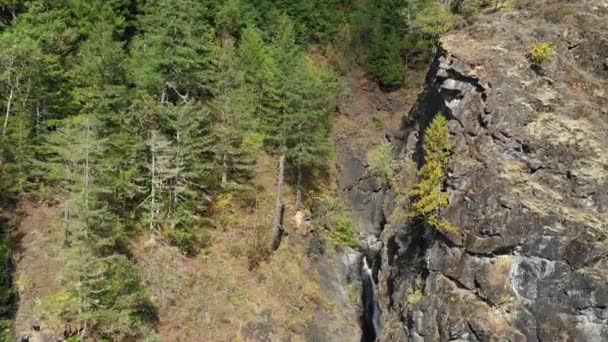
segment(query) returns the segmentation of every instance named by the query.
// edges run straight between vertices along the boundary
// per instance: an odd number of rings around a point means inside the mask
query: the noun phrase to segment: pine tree
[[[141,202],[138,183],[145,173],[145,141],[137,124],[136,112],[131,111],[128,99],[131,95],[124,80],[126,55],[123,50],[123,43],[115,40],[115,28],[112,24],[100,22],[87,41],[82,44],[73,66],[69,73],[72,90],[71,95],[73,105],[80,113],[93,116],[99,122],[97,134],[104,139],[105,147],[102,163],[99,182],[104,188],[103,195],[104,199],[117,215],[126,211],[137,202]]]
[[[131,49],[130,70],[131,78],[140,89],[145,90],[151,95],[156,96],[163,102],[176,98],[205,97],[208,93],[208,85],[212,80],[212,73],[207,72],[211,69],[214,34],[213,29],[205,16],[206,9],[202,2],[193,0],[147,1],[143,6],[143,13],[139,18],[136,25],[139,33],[135,38]],[[168,12],[172,15],[167,17]]]
[[[430,125],[425,131],[424,140],[425,165],[418,172],[419,181],[414,188],[412,192],[412,211],[416,216],[425,220],[430,226],[439,231],[446,232],[454,232],[458,229],[447,221],[440,217],[440,211],[448,207],[448,195],[443,189],[443,184],[445,177],[445,173],[448,166],[453,145],[449,138],[448,120],[440,112],[433,120]]]
[[[216,162],[220,167],[222,176],[221,181],[222,186],[233,185],[243,185],[250,175],[253,162],[252,157],[243,144],[244,136],[252,130],[252,123],[254,104],[253,87],[246,84],[244,74],[240,67],[233,44],[232,38],[224,38],[221,49],[217,49],[217,67],[219,71],[213,91],[214,97],[210,102],[210,107],[214,115],[214,122],[213,134],[216,139],[216,144],[214,149]]]
[[[267,135],[266,127],[272,126],[266,122],[278,112],[279,103],[278,98],[279,86],[278,67],[273,57],[271,47],[262,39],[262,33],[257,29],[253,27],[247,27],[243,32],[240,44],[237,51],[239,68],[244,74],[245,82],[251,89],[253,97],[253,123],[255,131],[263,135]]]
[[[150,305],[146,293],[142,290],[135,268],[125,256],[116,254],[119,249],[121,236],[120,226],[103,202],[99,200],[99,195],[103,190],[103,184],[98,183],[104,143],[97,137],[97,123],[92,115],[80,115],[53,123],[58,126],[56,132],[48,136],[45,146],[48,162],[45,163],[50,175],[60,181],[66,199],[63,212],[64,242],[68,259],[65,276],[68,281],[67,287],[69,298],[64,299],[58,309],[62,318],[76,323],[80,338],[87,338],[99,334],[120,339],[132,339],[142,335],[148,323],[150,312]]]
[[[331,152],[331,146],[329,138],[335,105],[334,100],[338,94],[339,84],[333,73],[329,69],[316,66],[309,58],[301,58],[300,64],[296,68],[292,76],[295,80],[297,92],[293,103],[294,113],[286,117],[286,147],[286,155],[288,163],[296,169],[296,178],[297,182],[296,189],[296,208],[301,210],[302,196],[302,184],[304,175],[309,169],[326,165]]]

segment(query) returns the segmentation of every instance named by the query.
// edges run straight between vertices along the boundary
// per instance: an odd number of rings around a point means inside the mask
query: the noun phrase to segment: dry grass
[[[61,290],[60,276],[64,268],[64,261],[61,254],[62,239],[61,228],[57,222],[58,208],[40,205],[30,202],[24,202],[17,211],[26,214],[18,225],[17,234],[17,246],[15,252],[16,267],[14,276],[19,298],[19,305],[15,322],[15,330],[17,334],[28,332],[31,327],[31,320],[40,319],[37,315],[37,305],[45,299]],[[47,332],[56,333],[60,332],[62,328],[61,324],[54,322],[42,322],[42,329]]]
[[[272,255],[261,253],[256,258],[257,267],[251,267],[251,252],[266,251],[269,229],[271,225],[274,206],[275,171],[276,166],[273,158],[263,155],[258,158],[256,182],[257,191],[251,194],[252,198],[224,200],[220,203],[223,217],[221,226],[211,232],[212,245],[196,258],[187,258],[181,255],[177,249],[166,245],[135,243],[135,252],[144,282],[160,314],[160,336],[163,341],[248,341],[253,339],[245,332],[251,323],[260,322],[262,312],[271,311],[273,336],[290,336],[292,341],[304,341],[305,328],[321,314],[340,322],[344,313],[334,311],[334,303],[321,292],[319,276],[308,258],[300,237],[294,231],[289,219],[293,213],[289,206],[286,215],[287,231],[291,234],[284,238],[280,248]],[[287,188],[285,195],[286,202],[293,203],[293,189]]]
[[[543,114],[535,121],[526,127],[530,134],[534,137],[549,144],[556,146],[562,146],[575,151],[579,158],[575,163],[575,169],[571,172],[576,176],[588,181],[594,181],[600,183],[608,181],[608,149],[605,148],[608,144],[605,134],[606,130],[601,129],[602,123],[598,122],[590,122],[585,118],[573,119],[559,115]]]

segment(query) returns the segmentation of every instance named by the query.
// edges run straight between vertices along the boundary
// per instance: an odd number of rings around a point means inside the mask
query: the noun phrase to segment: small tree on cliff
[[[449,163],[453,145],[449,138],[448,121],[440,112],[434,119],[429,127],[425,130],[424,141],[425,165],[418,171],[419,183],[414,186],[412,193],[412,210],[415,216],[423,219],[431,226],[435,229],[442,232],[454,232],[459,230],[449,222],[441,218],[439,214],[440,210],[447,208],[449,204],[447,194],[442,188],[445,177],[445,172]]]

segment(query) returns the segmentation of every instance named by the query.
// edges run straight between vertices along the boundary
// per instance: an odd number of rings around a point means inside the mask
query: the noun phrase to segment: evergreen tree
[[[4,138],[7,134],[9,126],[9,121],[14,110],[17,102],[27,103],[30,94],[38,84],[38,74],[41,68],[41,52],[35,42],[23,36],[18,32],[11,31],[3,33],[0,37],[0,43],[7,47],[0,52],[0,86],[4,95],[3,101],[4,112],[0,134],[0,138]]]
[[[253,27],[248,27],[243,32],[241,41],[237,51],[238,63],[244,75],[245,83],[251,88],[253,105],[253,124],[255,129],[261,136],[268,135],[266,129],[272,126],[269,122],[276,114],[279,109],[279,86],[278,67],[273,56],[272,50],[268,44],[263,40],[261,31]]]
[[[351,22],[353,29],[355,53],[360,56],[361,60],[374,77],[382,84],[388,86],[399,86],[403,81],[405,70],[402,54],[402,39],[408,20],[401,15],[407,6],[407,0],[384,0],[380,1],[362,0],[357,0],[354,5],[354,9],[351,15]]]
[[[289,164],[295,168],[297,184],[296,208],[300,209],[302,201],[302,183],[304,175],[310,168],[326,166],[331,152],[330,133],[336,103],[334,102],[339,90],[339,84],[332,71],[324,67],[317,67],[309,58],[302,58],[292,74],[296,82],[297,95],[291,105],[294,109],[294,113],[286,118],[286,147],[286,157]]]
[[[98,196],[104,186],[97,183],[101,162],[103,142],[97,136],[97,124],[92,115],[80,115],[59,121],[56,132],[49,136],[45,145],[48,160],[46,164],[50,175],[62,180],[62,187],[66,197],[63,213],[64,239],[69,262],[66,266],[66,275],[69,298],[63,299],[58,313],[63,319],[77,323],[80,337],[84,338],[94,336],[112,336],[119,339],[129,339],[142,335],[150,317],[150,305],[146,295],[141,288],[135,269],[126,257],[115,253],[120,250],[121,229]]]
[[[136,24],[139,33],[135,38],[131,48],[130,73],[133,80],[138,87],[159,98],[161,103],[175,98],[204,97],[208,94],[208,85],[212,80],[213,75],[207,71],[212,69],[212,53],[214,46],[214,30],[205,16],[206,8],[202,1],[188,0],[147,1],[143,6],[142,13]]]
[[[440,217],[440,211],[448,207],[448,195],[443,189],[443,185],[453,146],[449,139],[448,121],[440,112],[433,120],[430,125],[425,131],[424,140],[424,159],[425,163],[418,173],[419,181],[414,188],[412,192],[412,211],[416,216],[425,220],[430,226],[439,231],[446,232],[454,232],[459,230],[449,222]]]
[[[81,113],[92,116],[99,122],[97,134],[104,139],[105,146],[100,175],[99,183],[104,185],[104,190],[100,195],[117,215],[129,210],[138,201],[142,201],[139,190],[139,181],[145,173],[145,141],[137,124],[137,113],[130,111],[129,97],[131,93],[125,84],[125,54],[123,50],[123,43],[115,39],[115,29],[112,24],[101,22],[96,28],[87,41],[83,43],[77,56],[74,65],[69,74],[72,88],[71,97],[75,108]]]
[[[222,186],[243,184],[249,178],[253,161],[250,153],[245,148],[243,144],[244,137],[252,128],[252,114],[254,106],[253,86],[245,84],[245,77],[237,58],[232,39],[224,38],[222,49],[217,49],[217,67],[219,71],[213,91],[214,97],[210,104],[211,109],[214,115],[214,123],[213,134],[216,139],[215,152],[215,159],[221,170],[221,182]]]

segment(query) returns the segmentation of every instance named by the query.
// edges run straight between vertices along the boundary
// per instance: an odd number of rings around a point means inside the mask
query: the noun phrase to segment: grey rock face
[[[528,27],[536,22],[531,18],[507,18],[498,13],[490,33],[482,22],[468,32],[456,33],[444,39],[429,72],[426,86],[404,123],[407,145],[404,155],[412,155],[419,166],[423,164],[422,139],[424,130],[439,111],[450,120],[450,133],[457,147],[445,182],[451,204],[444,217],[461,229],[458,234],[445,235],[424,229],[418,222],[390,222],[382,235],[384,245],[380,275],[383,318],[383,341],[480,341],[495,340],[518,341],[607,341],[608,334],[608,119],[600,110],[608,105],[607,82],[584,70],[585,65],[573,63],[566,58],[556,57],[541,77],[531,69],[522,48],[535,43],[526,33],[510,29],[520,21]],[[561,32],[556,23],[543,23],[543,36]],[[556,56],[566,56],[569,50],[566,42],[557,41]],[[579,85],[572,82],[572,74],[586,75]],[[496,53],[497,42],[506,52]],[[421,298],[414,300],[416,291],[422,292]],[[417,287],[416,278],[422,279],[422,285]]]

